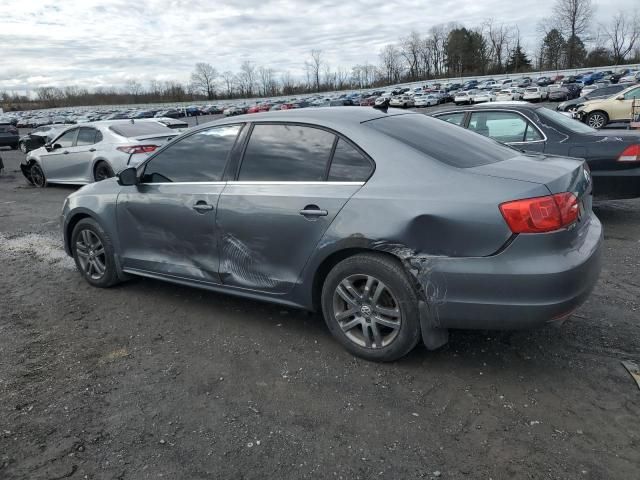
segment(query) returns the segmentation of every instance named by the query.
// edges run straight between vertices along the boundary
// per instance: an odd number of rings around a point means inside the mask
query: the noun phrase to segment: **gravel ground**
[[[0,178],[0,471],[1,479],[297,479],[312,478],[361,479],[625,479],[638,478],[640,461],[640,391],[620,362],[626,359],[640,361],[640,200],[596,203],[595,210],[605,226],[605,266],[592,298],[563,325],[522,332],[453,331],[449,346],[432,353],[420,347],[401,362],[380,365],[353,358],[333,341],[320,318],[294,310],[145,279],[134,280],[109,290],[96,290],[83,281],[62,249],[58,221],[62,201],[74,187],[51,187],[40,190],[27,185],[18,169],[21,153],[1,149],[7,170]]]

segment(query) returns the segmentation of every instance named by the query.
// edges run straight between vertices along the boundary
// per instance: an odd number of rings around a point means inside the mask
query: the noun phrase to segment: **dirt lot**
[[[640,361],[640,201],[601,202],[594,208],[605,226],[605,264],[601,279],[589,301],[563,326],[516,333],[454,331],[449,346],[434,353],[419,347],[404,361],[381,365],[354,359],[333,341],[320,318],[279,307],[139,278],[107,291],[87,286],[62,250],[58,221],[62,201],[74,188],[52,187],[42,190],[28,187],[17,168],[22,154],[1,150],[7,171],[0,181],[0,479],[300,479],[304,478],[383,479],[628,479],[640,477],[640,391],[619,361],[626,359]]]

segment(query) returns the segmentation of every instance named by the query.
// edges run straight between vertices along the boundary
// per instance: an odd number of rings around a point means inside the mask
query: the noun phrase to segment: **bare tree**
[[[592,0],[556,0],[553,10],[553,14],[554,18],[557,23],[557,27],[564,35],[568,39],[567,54],[567,67],[572,69],[575,65],[577,53],[576,50],[579,37],[586,32],[589,27],[593,13],[593,9]]]
[[[274,95],[276,92],[277,86],[275,82],[273,69],[261,66],[258,70],[258,74],[262,91],[262,95],[266,96],[270,95]]]
[[[615,63],[617,65],[624,62],[624,60],[629,53],[633,51],[634,47],[640,38],[640,18],[636,12],[631,16],[620,11],[611,21],[609,25],[602,25],[603,30],[610,43]]]
[[[210,100],[214,98],[215,92],[215,80],[218,76],[216,69],[208,63],[200,62],[195,64],[195,69],[191,76],[191,83],[193,86],[194,90],[203,94]]]
[[[502,23],[498,24],[492,19],[490,19],[485,22],[484,27],[489,43],[490,51],[490,55],[492,59],[493,69],[497,72],[504,72],[503,68],[508,52],[508,46],[510,38],[512,35],[512,29],[508,26]]]
[[[310,62],[308,63],[310,74],[313,79],[315,83],[315,88],[318,93],[320,90],[320,74],[323,63],[322,56],[322,51],[317,49],[313,49],[310,54],[311,58]]]
[[[221,74],[221,77],[225,88],[226,96],[229,98],[233,97],[235,78],[235,74],[230,71],[226,71]]]
[[[256,83],[256,68],[253,62],[247,60],[242,63],[240,71],[237,76],[239,85],[241,90],[242,94],[248,97],[252,97],[254,94],[254,90]]]
[[[420,53],[422,41],[419,34],[415,31],[412,31],[407,37],[401,39],[400,48],[400,55],[404,58],[409,71],[409,80],[417,80],[419,77],[420,63]]]
[[[397,82],[401,74],[402,69],[401,64],[400,53],[396,46],[392,45],[387,45],[382,50],[379,55],[385,82],[389,84]]]

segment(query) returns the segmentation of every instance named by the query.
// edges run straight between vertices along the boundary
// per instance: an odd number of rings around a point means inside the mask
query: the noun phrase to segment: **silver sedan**
[[[28,153],[21,166],[21,170],[29,182],[39,187],[43,187],[50,183],[73,184],[86,184],[112,177],[122,169],[139,164],[151,153],[178,135],[176,131],[156,121],[144,120],[119,120],[117,121],[102,121],[75,125],[62,131],[54,138],[42,147]]]

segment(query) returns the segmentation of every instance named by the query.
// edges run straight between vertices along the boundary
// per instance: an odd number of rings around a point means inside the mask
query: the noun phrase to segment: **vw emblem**
[[[366,317],[368,317],[372,314],[372,310],[370,306],[368,305],[363,305],[360,310],[361,310],[361,314]]]

